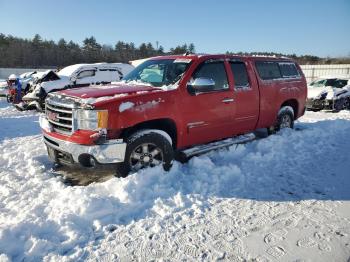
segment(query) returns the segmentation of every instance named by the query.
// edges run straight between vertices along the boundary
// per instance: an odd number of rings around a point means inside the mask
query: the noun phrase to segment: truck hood
[[[161,89],[146,85],[135,85],[123,83],[117,83],[119,84],[105,85],[99,86],[99,85],[87,87],[69,89],[60,91],[60,94],[80,99],[85,100],[86,103],[90,103],[100,102],[104,100],[108,100],[115,97],[121,96],[125,96],[131,94],[143,93],[148,92],[157,91],[161,91]]]

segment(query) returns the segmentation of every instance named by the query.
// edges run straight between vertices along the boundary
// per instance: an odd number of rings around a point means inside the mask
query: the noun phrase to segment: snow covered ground
[[[257,261],[349,261],[350,250],[350,112],[329,113],[325,112],[308,112],[296,125],[296,130],[285,130],[275,135],[236,147],[214,152],[194,158],[185,164],[176,163],[169,173],[158,168],[143,170],[124,179],[112,177],[86,186],[71,186],[65,177],[56,174],[48,160],[38,125],[38,114],[33,112],[19,112],[7,105],[4,99],[0,100],[0,261],[95,261],[168,260],[211,261],[215,260],[232,261],[250,260]]]

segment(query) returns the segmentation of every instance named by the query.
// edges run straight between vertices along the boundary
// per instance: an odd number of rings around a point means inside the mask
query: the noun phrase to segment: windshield
[[[334,84],[334,87],[338,88],[342,88],[347,85],[348,80],[342,79],[337,79]]]
[[[175,83],[179,80],[190,65],[190,60],[181,59],[169,59],[165,60],[148,60],[143,63],[137,67],[122,79],[126,82],[137,81],[149,84],[153,86],[158,87],[170,85]]]
[[[310,83],[310,86],[313,87],[317,87],[332,86],[334,83],[336,79],[322,79],[320,80],[316,80]]]
[[[311,83],[310,82],[310,87],[320,87],[331,86],[336,88],[340,88],[344,87],[347,83],[348,80],[332,78],[333,79],[326,79],[316,80]]]

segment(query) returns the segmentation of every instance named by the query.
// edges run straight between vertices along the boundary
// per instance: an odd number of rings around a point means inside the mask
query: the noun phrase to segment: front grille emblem
[[[52,120],[53,121],[58,121],[58,115],[59,117],[58,113],[53,112],[49,111],[47,114],[48,119]]]

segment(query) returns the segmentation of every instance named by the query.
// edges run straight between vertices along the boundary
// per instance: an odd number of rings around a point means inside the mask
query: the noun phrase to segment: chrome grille
[[[64,98],[56,96],[51,96],[45,100],[45,112],[48,120],[53,127],[54,131],[59,133],[66,134],[72,134],[74,130],[74,126],[73,111],[77,106],[74,100],[68,98]]]

